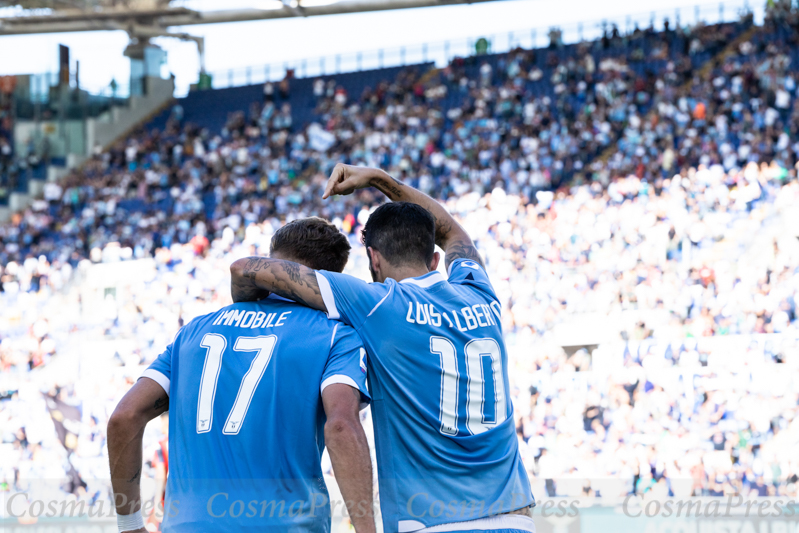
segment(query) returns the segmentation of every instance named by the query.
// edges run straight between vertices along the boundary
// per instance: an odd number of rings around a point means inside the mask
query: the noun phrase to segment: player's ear
[[[376,272],[378,272],[380,268],[380,254],[375,250],[371,247],[367,247],[367,251],[372,269]]]
[[[440,259],[440,253],[436,251],[435,253],[434,251],[433,257],[429,266],[430,271],[434,271],[437,270]]]

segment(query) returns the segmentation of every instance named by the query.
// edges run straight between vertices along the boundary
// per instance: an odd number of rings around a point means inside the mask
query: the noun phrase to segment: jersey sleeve
[[[145,377],[151,379],[160,385],[169,396],[170,388],[172,356],[174,342],[167,346],[165,351],[157,357],[155,361],[143,372],[139,379]]]
[[[339,320],[353,327],[357,330],[363,323],[379,306],[385,299],[391,289],[391,285],[379,283],[368,283],[349,275],[324,271],[317,271],[316,275],[320,290],[330,319]]]
[[[493,301],[498,301],[496,294],[484,269],[475,261],[465,258],[459,258],[451,263],[448,270],[448,280],[450,284],[470,286],[483,293]]]
[[[333,330],[329,355],[320,387],[322,393],[326,387],[335,384],[346,384],[358,390],[361,397],[361,409],[365,408],[371,400],[366,385],[367,366],[366,368],[367,356],[361,340],[354,329],[344,324],[337,323]]]

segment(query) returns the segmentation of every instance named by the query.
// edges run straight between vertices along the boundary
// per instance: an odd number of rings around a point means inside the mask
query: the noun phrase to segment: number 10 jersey
[[[473,520],[526,507],[534,502],[527,475],[519,454],[508,381],[507,356],[501,329],[500,305],[483,268],[472,260],[460,259],[451,263],[449,280],[438,271],[399,282],[390,279],[383,283],[366,283],[348,275],[319,271],[317,277],[329,316],[353,326],[362,339],[369,355],[369,384],[374,422],[381,510],[385,532],[407,533],[435,525]]]

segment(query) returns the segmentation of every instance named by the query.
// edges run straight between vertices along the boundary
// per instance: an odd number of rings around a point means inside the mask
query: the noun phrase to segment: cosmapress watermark
[[[318,518],[364,516],[368,513],[368,506],[337,499],[331,501],[328,495],[323,493],[312,493],[308,499],[284,500],[249,499],[236,498],[227,492],[218,492],[192,503],[177,499],[167,500],[166,509],[160,500],[151,499],[142,501],[139,511],[145,516],[155,515],[160,521],[167,517],[176,518],[183,512],[195,514],[198,510],[205,513],[211,519],[273,519]],[[117,508],[133,512],[134,508],[129,504],[125,495],[117,493],[115,502],[100,500],[93,503],[70,496],[56,499],[32,498],[29,492],[15,492],[4,497],[3,518],[23,521],[42,518],[76,519],[116,518]],[[375,502],[372,510],[375,515],[379,516],[379,502]]]
[[[94,519],[101,518],[115,518],[117,504],[122,508],[129,507],[127,496],[118,493],[116,502],[101,500],[92,502],[72,497],[53,499],[30,498],[30,494],[26,492],[16,492],[5,497],[4,518],[22,519],[57,518],[63,519],[84,518]],[[163,516],[163,507],[160,501],[150,499],[142,501],[140,510],[145,516],[157,511]]]
[[[539,498],[529,513],[538,533],[604,533],[609,531],[651,533],[799,533],[799,497],[762,497],[747,499],[739,495],[719,497],[655,498],[651,493],[643,496],[630,495],[616,498],[555,496]],[[305,499],[268,499],[244,496],[234,491],[206,491],[194,499],[167,499],[166,509],[159,498],[144,499],[140,511],[149,524],[159,524],[163,521],[193,519],[202,514],[209,524],[235,522],[244,525],[290,524],[311,530],[330,522],[331,533],[345,533],[352,517],[365,515],[369,510],[322,491],[309,494]],[[116,508],[131,505],[121,494],[114,503],[109,492],[82,499],[69,495],[49,499],[33,490],[4,493],[0,530],[10,533],[42,532],[53,533],[112,533],[116,531]],[[514,495],[506,501],[440,500],[425,492],[418,492],[407,501],[405,510],[409,518],[425,524],[461,522],[527,507],[524,495]],[[381,521],[379,502],[375,500],[373,512],[377,521]]]
[[[312,494],[310,499],[306,500],[300,499],[289,502],[285,500],[263,500],[253,499],[247,500],[231,498],[230,494],[225,492],[218,492],[209,497],[206,504],[206,513],[213,518],[223,518],[228,517],[236,519],[242,518],[289,518],[304,517],[315,518],[321,516],[334,514],[333,510],[338,503],[346,510],[346,502],[340,501],[335,501],[331,503],[327,495],[320,493]],[[364,507],[361,516],[365,516],[367,512]]]
[[[485,500],[451,500],[447,501],[431,498],[430,494],[422,492],[412,495],[406,503],[406,513],[416,519],[433,519],[437,521],[443,518],[455,522],[475,519],[505,513],[528,506],[528,495],[517,493],[511,494],[510,499],[489,501]],[[576,517],[579,513],[579,500],[573,499],[548,499],[537,502],[532,511],[533,515],[539,514],[543,517]]]
[[[799,500],[788,498],[767,498],[745,499],[738,493],[721,498],[655,499],[646,499],[636,495],[629,495],[623,500],[622,509],[625,516],[632,518],[729,518],[733,517],[754,518],[794,518],[799,519]],[[799,533],[799,526],[795,529]]]

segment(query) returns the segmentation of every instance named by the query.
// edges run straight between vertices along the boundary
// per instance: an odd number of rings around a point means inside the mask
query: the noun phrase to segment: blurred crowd
[[[0,490],[74,495],[89,501],[108,501],[105,426],[115,403],[187,320],[230,303],[228,265],[239,256],[268,253],[271,234],[288,220],[311,215],[328,217],[350,236],[354,248],[346,272],[369,279],[358,231],[382,197],[370,191],[322,202],[321,195],[327,175],[337,161],[378,166],[446,203],[475,239],[502,304],[519,438],[537,496],[706,495],[797,495],[799,430],[799,338],[799,232],[796,129],[799,123],[791,61],[796,61],[796,13],[772,11],[764,26],[753,26],[749,18],[735,24],[609,34],[596,42],[462,60],[424,74],[411,70],[353,96],[330,79],[320,79],[313,87],[316,122],[303,129],[293,122],[291,108],[265,89],[264,101],[248,114],[234,114],[221,132],[201,130],[175,117],[162,132],[142,130],[98,155],[57,183],[47,183],[44,197],[0,227]],[[163,461],[164,424],[150,424],[144,441],[150,492],[156,494]],[[63,423],[68,406],[79,406],[78,417]],[[65,426],[66,437],[53,430],[55,421]]]
[[[8,169],[13,165],[13,155],[12,136],[13,126],[12,119],[13,115],[11,105],[12,98],[5,92],[3,85],[3,79],[0,79],[0,187],[6,187],[5,179]],[[4,197],[8,195],[8,191],[0,190],[0,197]]]
[[[733,41],[718,59],[706,67],[702,75],[694,75],[675,84],[668,83],[673,76],[667,73],[663,81],[655,82],[651,107],[648,114],[630,118],[618,144],[607,158],[596,162],[591,168],[603,175],[633,174],[651,179],[659,175],[667,176],[687,163],[720,164],[727,170],[744,166],[748,162],[776,162],[783,168],[791,168],[799,159],[799,109],[796,105],[796,65],[799,60],[799,34],[796,30],[796,14],[779,12],[767,18],[762,29],[748,31]]]

